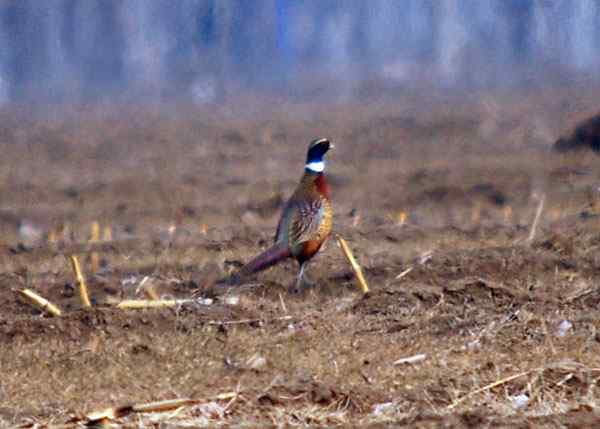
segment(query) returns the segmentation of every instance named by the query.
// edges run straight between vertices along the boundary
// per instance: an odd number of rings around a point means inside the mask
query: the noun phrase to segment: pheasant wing
[[[319,232],[320,226],[325,214],[325,209],[322,198],[310,200],[301,201],[294,205],[291,211],[287,230],[288,234],[288,238],[290,246],[296,245],[307,241],[315,239]]]

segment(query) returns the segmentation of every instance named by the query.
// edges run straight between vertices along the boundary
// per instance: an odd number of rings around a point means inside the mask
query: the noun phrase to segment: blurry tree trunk
[[[230,68],[231,30],[232,12],[231,0],[217,0],[214,9],[216,15],[215,20],[217,32],[217,53],[216,58],[217,62],[216,69],[216,95],[216,101],[221,102],[225,100],[227,96],[227,86],[230,81],[230,76],[229,72]]]

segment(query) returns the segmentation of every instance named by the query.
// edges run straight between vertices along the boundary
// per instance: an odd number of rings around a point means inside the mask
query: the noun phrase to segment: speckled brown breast
[[[333,218],[333,211],[332,206],[328,198],[323,198],[323,202],[322,202],[324,209],[323,219],[322,220],[317,233],[317,239],[322,241],[326,239],[330,234],[332,230]]]
[[[301,246],[301,251],[296,253],[296,257],[300,263],[310,260],[319,250],[330,234],[332,230],[333,216],[333,212],[330,201],[324,197],[322,201],[324,209],[323,217],[319,226],[318,230],[313,239],[304,242]]]

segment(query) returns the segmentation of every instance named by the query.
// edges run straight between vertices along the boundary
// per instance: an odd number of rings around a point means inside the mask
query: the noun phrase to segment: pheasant
[[[288,258],[294,258],[299,264],[299,271],[296,281],[296,291],[303,284],[305,271],[308,261],[317,254],[323,244],[330,234],[332,229],[333,212],[330,200],[330,189],[324,173],[325,165],[324,156],[333,146],[327,138],[322,138],[311,141],[308,149],[304,173],[296,189],[283,208],[278,224],[273,245],[246,264],[230,277],[226,283],[235,284],[249,276],[266,269]]]

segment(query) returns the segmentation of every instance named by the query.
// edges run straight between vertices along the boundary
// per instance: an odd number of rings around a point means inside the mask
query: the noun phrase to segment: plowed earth
[[[561,156],[550,151],[555,139],[595,111],[593,90],[576,89],[507,96],[482,95],[469,100],[439,95],[426,100],[406,95],[393,102],[317,105],[242,100],[235,108],[96,106],[31,116],[25,108],[0,111],[0,310],[0,426],[78,424],[89,412],[113,406],[187,397],[199,402],[169,413],[140,414],[114,418],[114,425],[256,426],[261,425],[455,427],[590,427],[600,424],[600,210],[600,158],[586,151]],[[280,206],[299,180],[308,140],[328,135],[336,144],[328,169],[334,196],[335,232],[347,238],[372,288],[369,295],[361,298],[353,274],[333,239],[309,266],[308,275],[317,284],[298,295],[288,292],[298,269],[291,261],[268,270],[237,289],[218,295],[203,290],[198,300],[169,308],[125,311],[114,306],[123,299],[147,298],[150,289],[163,298],[187,299],[213,279],[233,270],[271,243]],[[83,309],[67,255],[80,257],[94,307]],[[62,317],[50,317],[18,294],[25,287],[35,291],[62,309]],[[111,236],[89,243],[93,221],[111,229]],[[92,272],[92,252],[98,254],[99,268]]]

